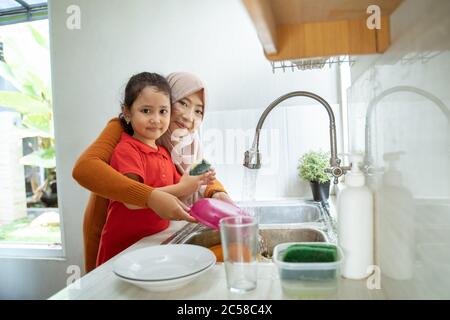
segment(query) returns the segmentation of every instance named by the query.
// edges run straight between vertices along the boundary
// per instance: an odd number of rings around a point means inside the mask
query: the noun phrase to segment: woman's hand
[[[206,173],[209,173],[209,175],[207,179],[207,183],[205,184],[209,184],[207,185],[213,184],[216,178],[216,174],[215,169],[211,167],[209,171]]]
[[[204,174],[202,175],[204,176],[203,181],[204,182],[203,185],[213,184],[216,178],[216,173],[214,168],[212,168],[209,170]]]
[[[154,189],[151,193],[147,201],[148,207],[155,211],[161,218],[172,220],[185,220],[189,222],[198,222],[193,217],[188,214],[189,208],[182,202],[176,197],[170,194],[160,190]]]
[[[234,205],[236,205],[232,200],[227,193],[223,192],[217,192],[212,195],[212,198],[224,201]]]

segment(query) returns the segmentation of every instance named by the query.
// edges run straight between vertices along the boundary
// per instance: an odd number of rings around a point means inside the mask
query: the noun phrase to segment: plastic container
[[[318,298],[331,295],[337,293],[338,280],[340,273],[340,268],[343,258],[343,253],[340,247],[331,243],[325,243],[336,247],[338,256],[336,262],[316,263],[308,263],[286,262],[282,262],[282,256],[285,250],[291,245],[296,244],[323,245],[325,242],[290,242],[276,245],[274,249],[273,262],[277,265],[281,284],[284,294],[299,298]]]
[[[242,215],[249,216],[249,214],[244,211],[240,208],[230,203],[221,200],[210,198],[203,198],[194,203],[189,212],[190,215],[196,219],[201,223],[215,230],[219,230],[219,223],[222,218]]]

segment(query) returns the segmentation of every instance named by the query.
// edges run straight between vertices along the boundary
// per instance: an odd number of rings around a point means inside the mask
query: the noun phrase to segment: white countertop
[[[162,293],[150,292],[123,281],[116,277],[112,270],[112,263],[120,254],[110,260],[54,295],[48,299],[83,299],[87,300],[104,299],[165,299],[176,300],[181,299],[218,300],[226,300],[230,299],[239,300],[250,299],[254,300],[293,299],[283,294],[276,267],[273,263],[258,263],[258,274],[257,289],[250,293],[244,294],[235,294],[228,291],[226,284],[225,272],[223,263],[217,263],[214,267],[186,286],[175,291]],[[366,288],[366,280],[357,281],[339,278],[337,294],[326,298],[331,299],[384,299],[382,291],[378,289],[370,290]],[[154,235],[144,238],[123,252],[149,246],[158,245],[176,231],[185,225],[185,221],[173,221],[167,230]]]

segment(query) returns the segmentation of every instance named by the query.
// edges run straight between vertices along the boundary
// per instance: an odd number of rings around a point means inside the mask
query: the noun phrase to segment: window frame
[[[58,211],[60,215],[60,226],[61,242],[60,244],[15,242],[9,241],[0,241],[0,259],[5,258],[30,259],[35,259],[66,260],[66,255],[64,241],[64,229],[62,223],[62,215],[60,206],[58,203]],[[43,20],[48,19],[48,5],[46,2],[44,6],[39,4],[26,7],[21,4],[23,8],[22,9],[8,10],[10,9],[0,10],[0,27],[3,26],[18,23],[24,23],[39,20]],[[23,15],[27,15],[27,18],[22,20],[14,18],[18,15]],[[2,21],[3,17],[11,17],[12,20]],[[25,2],[23,1],[15,1],[18,2]]]
[[[26,0],[14,0],[20,7],[13,7],[5,9],[0,10],[0,26],[24,22],[27,22],[39,20],[48,19],[48,5],[47,0],[42,0],[42,3],[35,4],[31,5],[26,2]]]
[[[0,245],[0,258],[22,258],[27,259],[31,258],[50,259],[61,259],[65,260],[65,251],[63,245],[43,244],[33,244],[31,243],[27,244],[23,243],[7,242],[2,242]]]

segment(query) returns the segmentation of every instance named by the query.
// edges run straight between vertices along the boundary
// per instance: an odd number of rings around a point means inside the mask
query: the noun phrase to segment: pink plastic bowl
[[[218,230],[220,220],[225,217],[238,216],[243,215],[248,216],[249,214],[244,211],[240,208],[234,205],[227,202],[216,199],[208,198],[197,200],[191,208],[189,214],[199,221],[201,223],[211,228]]]

